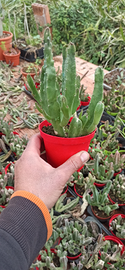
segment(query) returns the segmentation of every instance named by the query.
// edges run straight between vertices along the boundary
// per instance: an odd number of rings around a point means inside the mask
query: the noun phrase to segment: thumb
[[[63,182],[65,183],[61,183],[65,185],[66,181],[67,182],[71,175],[81,167],[88,161],[90,156],[89,156],[88,152],[84,151],[82,151],[72,156],[64,163],[55,170],[58,170],[59,174],[61,177],[62,182],[65,181]]]

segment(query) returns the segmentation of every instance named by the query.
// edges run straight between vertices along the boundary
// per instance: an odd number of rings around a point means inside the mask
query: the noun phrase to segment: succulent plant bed
[[[95,130],[95,135],[92,139],[88,150],[91,156],[89,160],[80,171],[74,173],[68,181],[68,190],[66,186],[62,193],[67,192],[61,195],[54,207],[50,211],[53,227],[53,234],[39,254],[38,260],[32,265],[33,269],[45,270],[58,269],[70,270],[101,269],[112,269],[114,264],[114,270],[124,269],[125,261],[125,255],[123,243],[118,240],[118,236],[112,240],[103,238],[108,234],[113,238],[109,224],[110,216],[117,213],[121,215],[125,214],[124,209],[120,206],[125,203],[125,154],[117,138],[124,135],[124,123],[121,118],[123,110],[121,110],[121,114],[118,113],[117,117],[112,117],[110,121],[103,121],[104,126],[102,128],[102,118],[107,115],[104,112],[99,122],[94,125]],[[10,196],[13,191],[14,181],[14,164],[22,154],[28,142],[28,138],[15,134],[18,128],[22,129],[26,127],[30,130],[35,129],[43,120],[43,115],[36,110],[28,106],[27,99],[14,103],[14,99],[17,101],[22,91],[22,87],[9,85],[5,79],[4,69],[0,69],[0,77],[2,81],[2,86],[0,85],[1,96],[0,101],[0,194],[0,211],[7,206]],[[85,120],[87,114],[84,114],[84,109],[80,108],[79,112],[80,116],[78,119],[76,111],[81,98],[77,96],[74,113],[69,114],[66,109],[66,104],[68,97],[62,94],[62,89],[58,91],[59,94],[58,99],[61,109],[64,105],[63,116],[65,121],[65,111],[67,115],[67,125],[71,116],[75,115],[75,122],[72,123],[72,130],[78,120]],[[31,87],[26,82],[28,89],[33,88],[34,93],[39,93],[34,99],[37,99],[41,89],[36,89],[35,83],[43,84],[40,78],[36,77],[33,81],[30,77],[28,81]],[[110,107],[114,90],[111,89],[108,96],[103,95],[104,108],[107,112],[107,103]],[[115,91],[115,100],[120,101],[122,100],[121,88],[118,86],[117,95]],[[90,206],[96,211],[96,216],[91,212],[87,211]],[[93,221],[86,222],[86,216],[93,216]],[[96,74],[97,85],[98,87],[98,77],[101,71],[99,68]],[[70,59],[70,53],[72,56],[72,45],[69,49],[68,59]],[[59,82],[57,74],[54,73],[54,80]],[[10,120],[6,121],[7,113],[11,116]],[[52,123],[49,129],[53,130]],[[109,219],[105,222],[104,217]],[[90,104],[94,103],[92,98]],[[58,87],[63,84],[60,82]],[[76,188],[77,193],[73,192]],[[53,112],[52,110],[49,117],[50,117]],[[101,216],[100,221],[97,219]],[[46,49],[45,55],[48,53]],[[57,130],[55,127],[56,133],[57,136]],[[44,65],[43,70],[46,68]],[[55,110],[58,108],[53,107]]]

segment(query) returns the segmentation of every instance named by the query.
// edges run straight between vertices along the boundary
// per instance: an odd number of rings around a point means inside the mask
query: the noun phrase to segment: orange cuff
[[[43,203],[41,199],[40,199],[35,195],[29,192],[21,190],[17,191],[15,191],[11,197],[12,198],[18,196],[24,197],[25,198],[31,201],[39,207],[39,208],[42,212],[46,223],[47,229],[47,240],[49,239],[52,233],[52,223],[50,215],[48,209],[44,203]]]

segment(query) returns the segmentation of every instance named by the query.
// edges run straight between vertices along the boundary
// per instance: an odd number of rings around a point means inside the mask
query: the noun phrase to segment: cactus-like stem
[[[89,107],[85,116],[80,115],[80,119],[75,115],[74,115],[78,106],[80,101],[79,98],[80,81],[80,77],[76,75],[75,51],[75,47],[73,43],[68,46],[63,48],[63,54],[62,77],[62,85],[61,92],[59,89],[57,81],[57,75],[54,66],[52,51],[52,45],[50,35],[49,28],[46,28],[44,36],[45,43],[44,48],[44,55],[45,59],[41,74],[40,93],[38,93],[31,77],[27,76],[27,80],[30,88],[37,103],[37,108],[52,125],[57,135],[63,137],[77,137],[87,135],[96,129],[96,127],[102,115],[104,108],[102,101],[103,87],[103,71],[99,66],[95,73],[95,85],[94,90]],[[71,121],[69,129],[66,126],[69,120],[73,116],[73,120]],[[62,94],[62,96],[60,96],[60,91]]]

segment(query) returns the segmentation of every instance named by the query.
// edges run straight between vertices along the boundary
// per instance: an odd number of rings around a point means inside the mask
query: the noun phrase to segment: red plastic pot
[[[5,168],[5,174],[7,174],[7,171],[11,164],[10,162]]]
[[[76,260],[83,254],[81,253],[77,254],[79,255],[73,256],[67,256],[69,255],[65,256],[70,260]]]
[[[113,177],[114,175],[114,177],[122,172],[122,168],[119,172],[114,173]]]
[[[85,101],[80,101],[80,104],[77,108],[77,110],[79,110],[81,106],[85,106],[89,105],[91,98],[92,97],[88,97],[88,101],[84,102]]]
[[[125,219],[125,215],[123,214],[116,214],[112,216],[109,221],[109,228],[110,226],[112,221],[120,215],[121,215],[122,218]],[[124,238],[120,238],[116,236],[113,232],[113,231],[110,230],[113,235],[114,236],[118,238],[119,239],[124,242],[125,245],[125,239]]]
[[[105,241],[106,240],[113,241],[113,242],[118,244],[119,246],[119,244],[122,245],[121,256],[125,250],[125,246],[124,245],[120,239],[114,236],[104,236],[103,240]]]
[[[98,187],[103,187],[107,184],[104,184],[106,183],[102,184],[94,182],[94,185]]]
[[[113,204],[117,203],[113,201],[109,195],[108,193],[108,197],[111,203]],[[120,206],[118,207],[123,206],[125,205],[125,204],[118,204]]]
[[[66,193],[67,193],[68,189],[68,184],[66,188],[66,189],[60,196]]]
[[[42,138],[43,138],[46,151],[47,162],[55,168],[59,166],[63,163],[73,155],[80,151],[85,150],[83,151],[88,151],[91,139],[94,137],[95,131],[94,131],[90,134],[86,136],[79,137],[73,138],[67,138],[54,136],[47,134],[46,133],[42,131],[43,126],[50,126],[51,124],[46,120],[42,122],[41,122],[39,126],[39,130]],[[79,171],[81,169],[80,167]]]
[[[77,196],[80,196],[78,197],[83,198],[83,196],[77,193],[76,188],[76,184],[74,184],[74,190]]]

